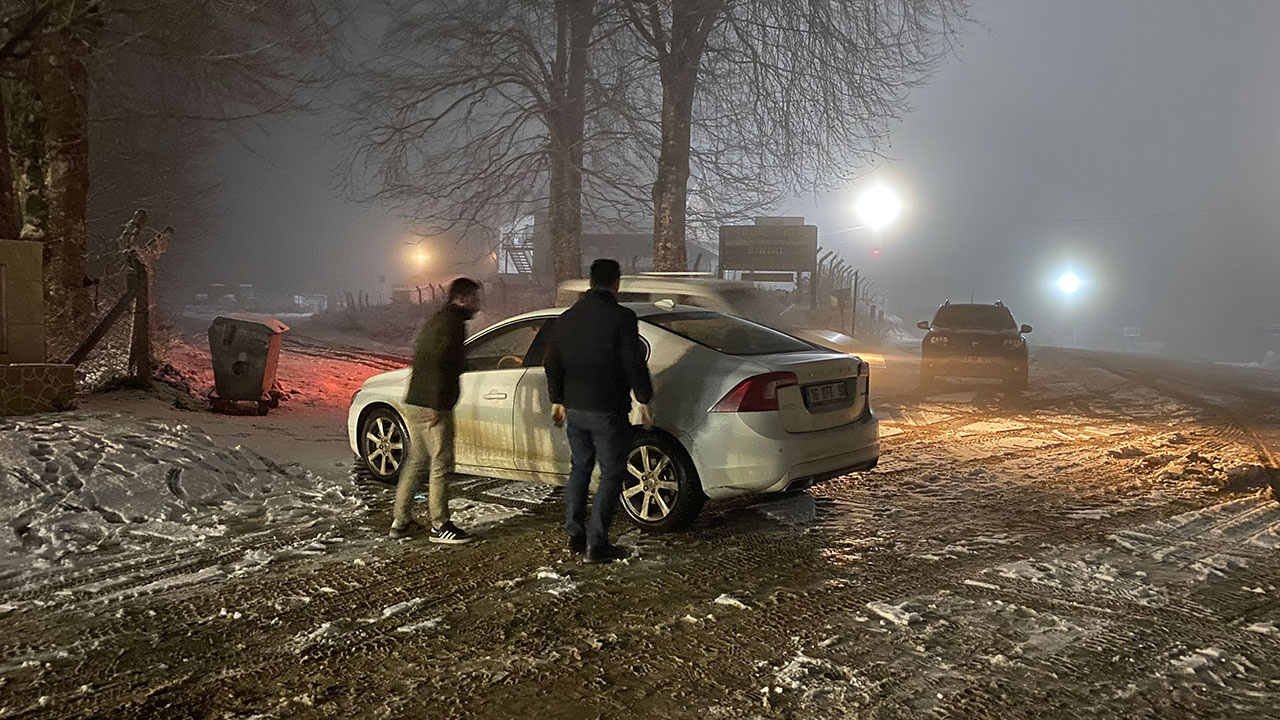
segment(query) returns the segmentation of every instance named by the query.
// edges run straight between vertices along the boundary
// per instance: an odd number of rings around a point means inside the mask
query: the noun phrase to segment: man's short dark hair
[[[590,267],[590,284],[592,288],[606,288],[611,287],[621,279],[621,268],[619,263],[612,259],[602,258],[594,261]]]
[[[451,302],[458,300],[477,296],[480,292],[482,286],[476,281],[466,277],[462,277],[454,280],[450,285],[448,291],[448,300]]]

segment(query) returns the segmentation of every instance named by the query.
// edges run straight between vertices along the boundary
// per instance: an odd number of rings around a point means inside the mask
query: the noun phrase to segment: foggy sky
[[[892,158],[869,176],[900,187],[911,207],[903,223],[876,239],[864,232],[841,236],[849,253],[865,258],[871,244],[883,247],[880,259],[862,263],[880,287],[890,287],[891,309],[922,318],[943,299],[1003,299],[1021,320],[1052,332],[1060,343],[1071,311],[1083,327],[1081,341],[1108,348],[1120,325],[1142,326],[1147,337],[1166,340],[1181,354],[1208,353],[1227,343],[1239,344],[1243,326],[1280,320],[1280,219],[1275,198],[1280,187],[1280,43],[1280,2],[1213,2],[1194,0],[1074,0],[1069,3],[1020,0],[980,0],[973,9],[981,25],[968,31],[958,57],[911,97],[916,109],[893,133]],[[851,193],[835,193],[794,208],[828,228],[853,226]],[[1069,267],[1087,282],[1075,302],[1067,304],[1047,283]],[[1043,331],[1031,339],[1048,341]]]
[[[867,174],[901,190],[909,206],[902,222],[876,239],[865,231],[821,238],[864,267],[879,290],[889,290],[890,309],[913,323],[944,299],[1005,300],[1020,321],[1038,326],[1033,340],[1062,342],[1072,317],[1089,345],[1110,346],[1121,325],[1142,326],[1149,338],[1169,340],[1184,355],[1240,344],[1254,322],[1280,322],[1280,96],[1275,85],[1280,73],[1280,2],[1176,0],[974,0],[975,24],[965,32],[957,55],[910,98],[916,110],[893,129],[889,158]],[[288,292],[378,291],[377,275],[388,275],[388,286],[406,271],[403,223],[388,210],[356,204],[335,194],[342,148],[326,133],[332,119],[321,116],[270,121],[267,133],[225,143],[209,167],[224,184],[217,197],[220,221],[208,243],[173,251],[173,277],[265,284],[276,278]],[[854,225],[851,190],[798,201],[780,213],[805,215],[825,231]],[[1048,284],[1068,267],[1087,282],[1070,308]],[[879,259],[869,258],[872,245],[883,248]]]

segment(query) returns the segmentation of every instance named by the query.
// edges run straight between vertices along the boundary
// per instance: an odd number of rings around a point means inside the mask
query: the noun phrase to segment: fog
[[[1280,211],[1274,199],[1280,184],[1280,96],[1274,84],[1280,74],[1279,3],[1267,0],[1208,3],[1197,0],[1070,1],[974,0],[973,18],[954,56],[911,98],[915,110],[893,128],[885,157],[848,190],[798,200],[778,212],[805,216],[826,232],[856,225],[852,196],[865,183],[879,179],[897,188],[908,205],[900,222],[878,235],[863,230],[824,236],[820,243],[839,250],[888,296],[889,310],[913,324],[946,299],[1004,300],[1019,320],[1036,326],[1033,342],[1119,348],[1122,326],[1141,327],[1143,338],[1181,356],[1257,360],[1256,324],[1280,323]],[[311,116],[275,119],[220,145],[207,167],[219,182],[211,231],[190,243],[175,242],[166,274],[181,283],[246,282],[292,292],[387,291],[406,272],[406,224],[391,210],[347,200],[339,191],[343,144],[329,133],[335,119],[323,111]],[[1081,276],[1084,287],[1069,300],[1054,288],[1054,279],[1067,269]]]

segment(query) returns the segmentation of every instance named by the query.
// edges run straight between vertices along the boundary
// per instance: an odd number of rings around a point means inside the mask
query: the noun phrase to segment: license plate
[[[980,356],[969,356],[963,358],[962,362],[970,364],[991,364],[995,362],[995,358]]]
[[[806,404],[810,407],[836,403],[847,401],[850,396],[846,382],[838,382],[806,386],[805,391]]]

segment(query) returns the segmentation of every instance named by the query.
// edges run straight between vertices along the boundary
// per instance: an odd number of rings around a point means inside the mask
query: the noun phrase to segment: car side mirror
[[[917,329],[928,331],[930,328],[930,321],[921,321],[917,323]]]
[[[1033,330],[1032,326],[1026,324],[1022,324],[1020,329],[1020,333],[1025,334],[1031,333]]]

